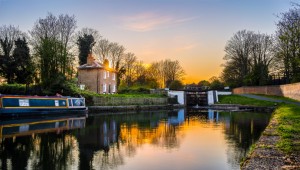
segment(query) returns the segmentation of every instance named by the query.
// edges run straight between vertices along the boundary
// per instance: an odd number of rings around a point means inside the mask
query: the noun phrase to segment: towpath
[[[289,154],[287,154],[278,149],[276,145],[279,140],[280,140],[280,136],[277,134],[276,130],[279,125],[278,120],[273,117],[269,124],[256,144],[256,146],[250,156],[247,157],[244,163],[241,167],[242,170],[251,170],[272,169],[299,170],[300,168],[300,156],[298,152],[294,152]],[[294,104],[300,106],[300,102],[277,99],[272,98],[268,97],[250,94],[241,94],[241,96],[262,100],[281,103],[285,103]]]
[[[272,102],[283,103],[294,104],[300,106],[300,102],[292,101],[281,99],[276,99],[264,96],[257,95],[251,94],[240,94],[238,95],[244,96],[250,98],[252,98],[260,100],[268,101]]]

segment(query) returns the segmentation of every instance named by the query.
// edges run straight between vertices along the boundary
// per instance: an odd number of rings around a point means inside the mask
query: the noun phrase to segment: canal
[[[184,169],[188,170],[209,169],[239,169],[240,160],[245,156],[250,146],[257,141],[270,120],[271,114],[267,113],[239,112],[220,112],[209,110],[186,110],[182,109],[177,111],[163,111],[132,113],[104,114],[105,113],[90,115],[86,117],[71,116],[63,117],[51,117],[1,120],[0,163],[0,169],[97,169],[136,170],[140,169],[147,170],[165,170]]]

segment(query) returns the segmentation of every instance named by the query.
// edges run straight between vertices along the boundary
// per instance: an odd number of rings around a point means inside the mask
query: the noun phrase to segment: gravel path
[[[260,100],[268,101],[272,102],[285,103],[294,104],[300,106],[300,102],[296,102],[284,100],[271,98],[263,96],[256,95],[252,94],[239,94],[240,96],[244,96],[250,98],[252,98]]]

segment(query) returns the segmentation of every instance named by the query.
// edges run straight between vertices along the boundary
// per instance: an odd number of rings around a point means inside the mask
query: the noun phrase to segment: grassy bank
[[[245,97],[237,95],[225,95],[223,96],[219,96],[219,104],[238,104],[243,105],[260,106],[273,106],[277,104],[273,102],[259,100]]]
[[[277,144],[277,147],[286,153],[299,152],[300,152],[300,107],[295,105],[285,104],[278,107],[275,111],[275,113],[274,118],[278,120],[279,127],[278,125],[277,130],[279,137],[280,135],[280,139]]]

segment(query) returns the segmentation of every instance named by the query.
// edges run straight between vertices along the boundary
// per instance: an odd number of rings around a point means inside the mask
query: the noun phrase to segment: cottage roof
[[[95,60],[95,59],[92,54],[89,54],[87,58],[87,63],[82,65],[77,68],[80,69],[103,69],[109,71],[115,72],[116,71],[112,68],[107,67],[103,64]]]

